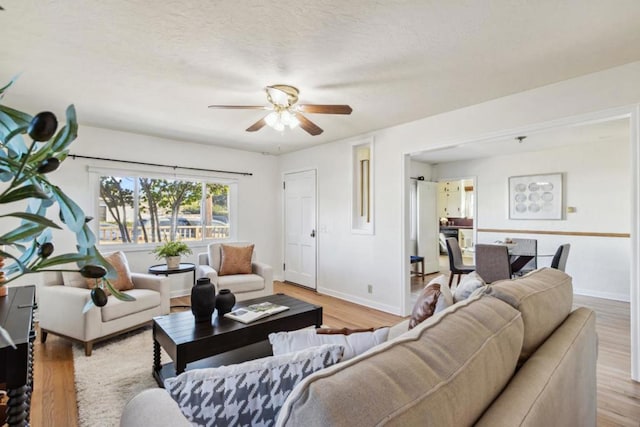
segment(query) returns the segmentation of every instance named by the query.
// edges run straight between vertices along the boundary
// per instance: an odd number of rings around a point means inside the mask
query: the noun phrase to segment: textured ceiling
[[[107,1],[0,0],[6,11],[0,11],[0,82],[22,72],[18,83],[7,96],[7,102],[62,110],[69,102],[77,105],[80,123],[261,152],[282,153],[383,128],[634,61],[640,60],[640,0],[586,0],[494,1],[307,0],[285,1],[246,0],[226,1],[111,0]],[[351,116],[309,115],[326,132],[313,138],[299,129],[281,133],[268,128],[252,134],[243,131],[265,113],[257,110],[207,110],[209,104],[265,105],[264,86],[281,82],[299,87],[301,103],[350,104],[354,110]]]

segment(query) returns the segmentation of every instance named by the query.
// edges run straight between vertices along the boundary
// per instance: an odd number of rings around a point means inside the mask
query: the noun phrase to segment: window
[[[226,239],[230,237],[230,202],[231,184],[216,182],[207,182],[185,179],[162,179],[137,176],[111,176],[101,175],[99,181],[99,204],[98,209],[100,213],[99,238],[99,245],[120,244],[140,244],[158,242],[168,240],[201,241],[207,239]]]

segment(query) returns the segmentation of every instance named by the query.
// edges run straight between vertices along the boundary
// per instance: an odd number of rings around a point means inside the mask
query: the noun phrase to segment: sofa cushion
[[[448,276],[443,274],[431,280],[427,285],[427,287],[431,285],[438,284],[440,285],[441,294],[436,305],[435,312],[436,314],[443,310],[452,305],[454,302],[452,293],[448,283]]]
[[[462,279],[460,284],[456,288],[453,297],[454,302],[458,302],[468,298],[473,292],[486,285],[485,281],[474,271],[470,273],[465,275],[464,275]]]
[[[396,339],[386,342],[355,358],[318,372],[305,379],[290,395],[280,413],[277,425],[310,427],[317,426],[427,425],[434,426],[472,425],[507,384],[515,369],[523,340],[523,325],[520,312],[496,298],[478,295],[459,303],[428,319]],[[369,393],[368,390],[383,390],[379,393]]]
[[[572,281],[570,276],[559,270],[548,268],[541,268],[519,279],[500,282],[490,286],[490,292],[508,303],[521,312],[524,323],[524,339],[521,357],[521,362],[528,358],[566,318],[572,309],[573,298]]]
[[[221,244],[221,264],[220,269],[218,272],[219,276],[241,274],[250,274],[252,271],[252,263],[251,263],[254,246],[253,244],[246,246],[238,246]]]
[[[109,254],[105,254],[104,257],[115,270],[118,276],[114,279],[110,279],[111,286],[120,291],[132,290],[134,287],[127,259],[125,255],[122,251],[117,251]]]
[[[121,251],[103,254],[104,259],[115,269],[117,276],[115,279],[110,279],[111,285],[116,289],[122,291],[133,289],[134,287],[128,263],[125,254]],[[71,271],[62,271],[63,285],[68,286],[91,289],[96,286],[96,280],[83,277],[79,272]],[[104,290],[107,295],[111,295],[105,285]],[[72,269],[78,268],[74,265],[68,267]]]
[[[411,329],[431,316],[435,313],[437,303],[441,295],[441,290],[440,292],[441,285],[437,283],[424,288],[413,307],[408,328]]]
[[[234,293],[239,293],[260,290],[264,289],[265,286],[264,279],[260,276],[256,274],[245,274],[241,275],[236,275],[222,276],[218,278],[218,289],[230,289]]]
[[[133,289],[125,292],[137,299],[134,301],[122,301],[117,299],[113,296],[109,296],[108,303],[100,309],[103,322],[107,322],[149,309],[160,306],[161,302],[160,293],[158,292],[146,289]]]
[[[389,333],[389,327],[384,327],[373,331],[367,332],[356,332],[348,334],[333,334],[318,333],[319,329],[306,329],[289,332],[270,333],[268,337],[272,347],[273,354],[278,355],[290,353],[326,344],[334,344],[344,346],[344,355],[342,361],[347,360],[363,353],[373,347],[386,341]]]
[[[332,365],[340,361],[343,351],[342,347],[335,345],[326,345],[286,355],[274,356],[233,365],[214,368],[192,370],[165,381],[165,388],[176,401],[187,419],[195,425],[244,426],[252,425],[263,426],[272,425],[281,407],[291,390],[304,378],[314,372]]]
[[[419,296],[413,308],[409,324],[409,330],[434,314],[440,312],[453,304],[453,296],[448,284],[448,279],[446,275],[440,275],[429,282],[425,287]]]

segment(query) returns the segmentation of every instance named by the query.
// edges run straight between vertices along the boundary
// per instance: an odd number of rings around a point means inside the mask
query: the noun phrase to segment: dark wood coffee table
[[[273,332],[290,331],[314,325],[319,328],[322,323],[322,307],[310,304],[282,294],[275,295],[243,301],[236,304],[236,308],[267,301],[289,307],[289,310],[246,324],[227,318],[219,318],[215,312],[211,322],[195,323],[193,314],[189,311],[154,317],[153,322],[154,355],[153,366],[153,375],[159,385],[163,387],[165,379],[180,374],[187,369],[228,365],[271,355],[271,347],[268,341],[268,335]],[[161,346],[169,355],[174,363],[161,364],[160,350]]]

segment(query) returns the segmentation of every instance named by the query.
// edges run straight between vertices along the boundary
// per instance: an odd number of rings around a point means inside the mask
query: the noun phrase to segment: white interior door
[[[437,205],[438,187],[437,182],[417,181],[417,206],[418,230],[417,228],[418,255],[424,257],[425,267],[425,273],[431,273],[439,271],[439,229]]]
[[[284,185],[284,227],[285,233],[284,276],[285,280],[315,289],[316,283],[316,170],[285,174]]]

